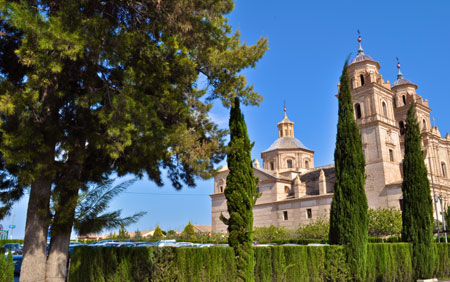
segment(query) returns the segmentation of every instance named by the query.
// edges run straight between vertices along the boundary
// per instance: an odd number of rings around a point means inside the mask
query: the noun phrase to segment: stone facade
[[[450,198],[450,183],[448,168],[450,161],[450,136],[442,137],[437,126],[431,124],[429,103],[416,93],[417,85],[404,78],[399,68],[397,79],[392,85],[389,81],[384,81],[379,71],[380,65],[364,52],[360,44],[357,56],[351,62],[348,69],[351,83],[356,121],[360,129],[366,163],[366,181],[365,188],[370,208],[387,208],[392,207],[401,209],[402,164],[404,151],[404,133],[406,114],[410,105],[414,102],[422,133],[422,146],[432,188],[432,197],[437,199],[440,194],[443,208],[447,208]],[[300,224],[306,224],[320,217],[328,217],[332,198],[335,179],[334,165],[314,168],[314,152],[303,145],[294,135],[294,123],[288,119],[285,111],[284,118],[278,125],[279,138],[266,150],[261,153],[263,167],[256,161],[254,167],[255,174],[259,179],[258,189],[262,194],[254,206],[254,226],[283,226],[294,229]],[[211,196],[212,202],[212,232],[226,232],[226,226],[218,219],[221,213],[227,215],[226,199],[223,192],[226,186],[226,177],[229,171],[225,166],[215,177],[214,192]],[[434,216],[437,216],[436,210],[441,211],[440,200],[434,203]]]

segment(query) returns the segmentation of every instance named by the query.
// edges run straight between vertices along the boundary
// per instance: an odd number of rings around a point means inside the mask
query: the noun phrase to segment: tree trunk
[[[20,282],[45,282],[46,264],[46,239],[48,230],[49,218],[49,208],[51,188],[51,181],[41,179],[32,182],[30,192],[27,214],[24,242],[23,259],[21,267]]]
[[[46,282],[65,282],[67,274],[68,254],[68,249],[70,241],[71,229],[67,232],[59,232],[51,238],[51,245],[47,261],[46,270]]]
[[[49,251],[46,268],[46,282],[62,282],[66,281],[68,260],[68,249],[70,242],[70,237],[75,215],[75,211],[78,201],[78,192],[81,184],[80,179],[82,164],[81,160],[84,150],[84,138],[77,147],[78,148],[69,153],[69,158],[66,169],[63,171],[64,177],[55,181],[54,204],[54,217],[52,222],[51,243],[50,241]]]

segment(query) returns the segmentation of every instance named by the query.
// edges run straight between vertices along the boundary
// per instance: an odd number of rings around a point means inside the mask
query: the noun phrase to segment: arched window
[[[309,169],[309,162],[307,159],[305,162],[305,168],[308,169]]]
[[[387,117],[387,107],[385,102],[383,100],[382,104],[383,112],[384,117]]]
[[[442,172],[443,177],[446,178],[447,178],[447,173],[446,166],[445,162],[441,162]]]
[[[288,194],[290,193],[290,188],[287,186],[285,186],[284,189],[285,193]]]
[[[292,160],[288,160],[287,162],[287,166],[288,168],[292,168],[293,167]]]
[[[423,128],[424,132],[427,128],[426,124],[426,120],[424,118],[422,122],[423,124],[422,130]]]
[[[270,162],[270,170],[272,170],[273,172],[274,168],[274,162]]]
[[[404,105],[406,105],[406,96],[404,95],[402,96],[403,104]]]
[[[361,84],[361,86],[364,86],[365,85],[365,81],[364,76],[362,73],[360,76]]]
[[[224,186],[220,186],[220,192],[223,193],[224,192],[223,187]]]
[[[284,134],[287,138],[288,134],[288,132],[289,131],[285,130]]]
[[[279,130],[280,137],[283,137],[283,133],[282,130]]]
[[[403,135],[405,134],[405,125],[403,121],[401,121],[399,122],[400,134]]]
[[[361,107],[359,103],[356,103],[355,106],[355,110],[356,118],[359,119],[362,117],[361,111]]]

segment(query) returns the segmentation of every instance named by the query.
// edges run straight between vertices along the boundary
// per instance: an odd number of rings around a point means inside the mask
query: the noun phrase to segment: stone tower
[[[370,208],[385,207],[399,207],[398,194],[401,193],[401,182],[402,178],[400,165],[403,158],[400,142],[400,129],[396,121],[394,109],[395,98],[395,94],[391,89],[389,81],[385,82],[379,72],[380,67],[379,63],[374,60],[369,56],[365,54],[361,44],[361,37],[358,38],[359,45],[358,54],[350,63],[348,70],[351,81],[351,85],[353,97],[355,117],[361,133],[363,148],[366,164],[366,183],[365,188]]]

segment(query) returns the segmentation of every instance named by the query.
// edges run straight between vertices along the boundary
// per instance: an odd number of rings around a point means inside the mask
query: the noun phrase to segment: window
[[[287,166],[288,168],[292,168],[293,167],[292,162],[292,160],[288,160],[287,162]]]
[[[399,122],[400,134],[403,135],[405,134],[405,125],[403,121],[401,121]]]
[[[290,192],[290,188],[287,186],[285,186],[284,189],[286,194],[289,194]]]
[[[361,86],[364,86],[365,85],[365,81],[364,76],[362,73],[360,76],[361,84]]]
[[[310,219],[312,218],[312,210],[311,209],[307,209],[307,218]]]
[[[424,118],[422,122],[423,126],[422,129],[425,131],[427,128],[426,124],[426,120]]]
[[[399,206],[401,211],[403,211],[403,200],[401,199],[399,199]]]
[[[305,168],[308,169],[309,169],[309,161],[306,160],[305,163]]]
[[[288,132],[289,131],[285,130],[284,134],[287,138],[288,134]]]
[[[387,111],[387,107],[385,102],[383,100],[382,104],[383,112],[384,117],[387,117],[388,116]]]
[[[270,170],[274,170],[274,162],[270,162]]]
[[[402,96],[403,104],[404,105],[406,105],[406,96],[404,95]]]
[[[443,161],[441,164],[442,170],[442,174],[444,178],[447,178],[447,174],[446,165]]]
[[[283,220],[287,221],[288,219],[288,211],[283,211]]]
[[[359,119],[362,117],[360,104],[358,103],[356,104],[355,105],[355,110],[356,118]]]
[[[220,186],[220,192],[223,193],[223,186]]]
[[[283,137],[283,133],[282,130],[279,130],[279,133],[280,137]]]
[[[391,149],[389,149],[389,153],[390,161],[393,162],[394,161],[394,157],[393,150]]]

